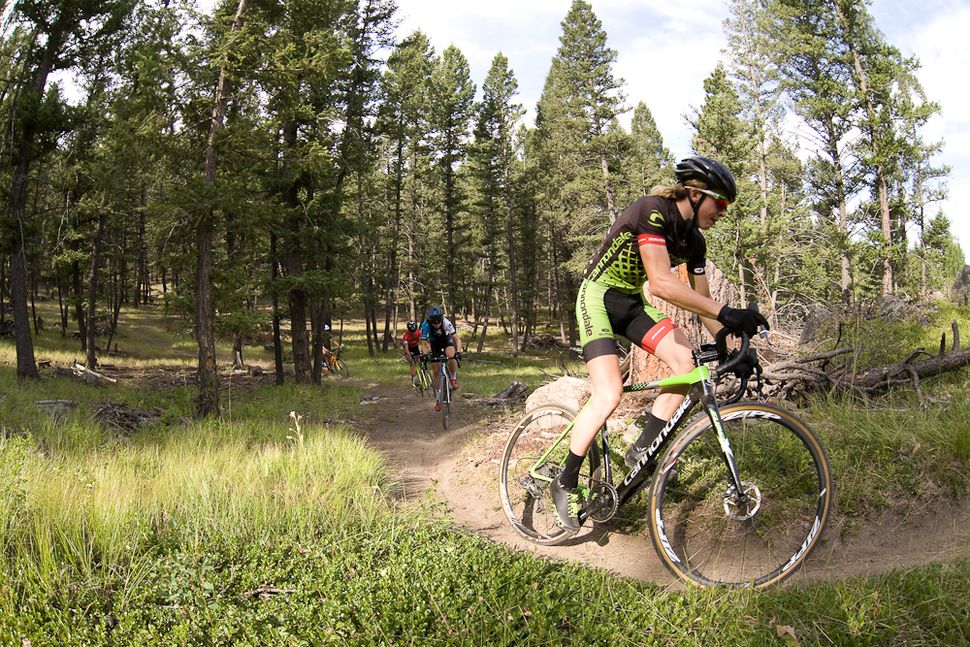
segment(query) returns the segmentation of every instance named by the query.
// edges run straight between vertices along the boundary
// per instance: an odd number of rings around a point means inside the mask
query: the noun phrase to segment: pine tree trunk
[[[607,155],[602,150],[600,153],[600,162],[604,183],[604,189],[606,204],[606,208],[611,227],[615,222],[618,214],[615,204],[614,190],[611,183]]]
[[[483,311],[484,313],[484,321],[481,334],[478,338],[477,352],[481,353],[486,339],[491,313],[491,307],[493,298],[495,269],[496,262],[495,258],[496,254],[494,249],[492,249],[489,258],[489,268],[486,280],[486,288]]]
[[[64,291],[62,278],[58,277],[57,282],[58,303],[59,307],[60,318],[61,336],[66,338],[66,330],[68,325],[69,307],[64,301],[63,296]],[[2,307],[2,299],[0,299],[0,307]]]
[[[512,323],[512,357],[518,356],[519,351],[519,336],[520,318],[518,284],[518,271],[515,244],[515,237],[513,217],[509,196],[506,196],[506,228],[509,284],[510,294],[510,311]]]
[[[143,302],[146,306],[148,302],[147,296],[149,283],[147,269],[146,228],[146,218],[144,209],[139,210],[138,237],[138,254],[136,288],[134,298],[134,307],[138,308]],[[141,202],[143,208],[146,201],[144,189],[143,188]]]
[[[213,256],[212,252],[214,215],[211,208],[206,207],[200,216],[196,231],[197,250],[195,304],[195,332],[198,349],[198,377],[199,389],[196,412],[201,416],[219,415],[219,381],[216,359],[214,322],[215,314],[212,291],[212,272]],[[215,183],[218,160],[218,137],[223,128],[228,96],[228,80],[225,66],[220,71],[214,95],[208,136],[204,159],[203,177],[205,184],[211,186]],[[239,0],[230,33],[234,34],[240,27],[246,0]]]
[[[79,261],[72,261],[72,291],[74,296],[75,316],[78,323],[78,329],[81,345],[81,350],[85,352],[87,347],[87,325],[83,305],[84,301]]]
[[[306,294],[302,287],[295,285],[288,291],[291,331],[291,341],[294,369],[294,378],[297,384],[309,383],[310,377],[310,363],[307,324],[307,311]],[[303,262],[300,242],[302,238],[302,215],[298,194],[298,179],[290,177],[285,169],[284,174],[290,183],[284,192],[283,203],[286,213],[285,219],[286,233],[284,241],[284,258],[287,277],[291,279],[298,279],[303,274]],[[293,151],[297,145],[298,124],[294,121],[290,121],[284,125],[284,141],[288,150]]]
[[[274,349],[275,383],[281,386],[284,382],[284,371],[281,332],[281,318],[279,309],[278,288],[278,279],[277,240],[276,234],[271,232],[271,245],[270,260],[271,264],[272,306],[273,344]]]
[[[87,319],[88,323],[86,360],[88,368],[93,370],[97,365],[96,346],[97,323],[96,312],[97,294],[100,262],[105,224],[105,216],[101,214],[98,218],[97,226],[92,248],[91,268],[88,287],[88,298]]]
[[[402,211],[403,165],[403,140],[399,140],[397,147],[397,167],[395,177],[395,204],[394,209],[395,219],[388,257],[387,270],[384,287],[385,301],[385,315],[383,339],[381,343],[381,351],[386,352],[389,344],[391,307],[395,301],[396,288],[400,280],[400,271],[397,260],[397,254],[398,238],[401,225]]]

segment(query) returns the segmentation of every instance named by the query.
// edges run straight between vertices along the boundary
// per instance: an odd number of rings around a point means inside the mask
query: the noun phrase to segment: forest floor
[[[445,503],[458,526],[511,547],[554,559],[573,561],[635,579],[678,588],[680,584],[663,568],[645,532],[623,517],[624,510],[607,524],[587,524],[580,533],[565,545],[548,547],[536,545],[521,537],[506,520],[498,495],[499,464],[507,435],[522,410],[504,413],[487,409],[477,399],[457,396],[448,430],[443,429],[440,415],[434,411],[433,400],[420,398],[403,382],[399,385],[360,380],[364,410],[358,423],[359,430],[385,454],[402,481],[402,498],[414,500],[429,495]],[[970,555],[970,497],[959,503],[942,499],[923,508],[889,512],[876,519],[849,520],[837,513],[832,517],[821,544],[792,581],[807,582],[881,573]]]

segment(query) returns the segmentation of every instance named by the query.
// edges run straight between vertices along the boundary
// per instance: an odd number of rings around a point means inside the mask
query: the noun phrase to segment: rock
[[[588,380],[570,376],[566,376],[537,388],[529,397],[526,402],[526,411],[530,410],[546,404],[557,404],[565,406],[577,411],[590,395],[590,384]]]
[[[970,265],[965,265],[958,274],[951,288],[951,297],[953,301],[961,305],[970,305]]]
[[[800,345],[812,342],[816,340],[823,328],[832,318],[832,312],[826,307],[820,304],[809,307],[805,316],[799,341]]]

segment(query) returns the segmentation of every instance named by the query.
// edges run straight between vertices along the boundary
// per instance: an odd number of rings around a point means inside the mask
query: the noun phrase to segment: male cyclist
[[[412,384],[417,385],[416,361],[421,354],[420,343],[422,335],[418,328],[418,324],[414,321],[408,321],[406,326],[407,330],[402,336],[402,345],[404,349],[404,357],[409,365]]]
[[[460,358],[462,346],[455,327],[444,315],[443,308],[433,305],[428,311],[426,320],[421,324],[421,340],[429,346],[431,355],[436,356],[446,355],[451,389],[454,390],[458,389],[457,373],[457,362]],[[439,393],[439,363],[434,361],[432,373],[435,392]],[[435,410],[440,412],[442,405],[439,397],[435,404]]]

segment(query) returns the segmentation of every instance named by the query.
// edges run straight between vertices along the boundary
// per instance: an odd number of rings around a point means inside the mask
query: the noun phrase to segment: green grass
[[[69,377],[17,385],[8,347],[0,356],[0,644],[238,644],[473,644],[762,645],[819,644],[883,645],[894,644],[949,645],[970,643],[970,563],[963,560],[877,576],[770,591],[673,591],[620,578],[604,571],[538,558],[454,528],[443,506],[432,501],[402,507],[391,497],[397,485],[383,458],[344,423],[364,413],[358,406],[361,381],[328,378],[322,386],[225,387],[221,419],[192,421],[193,387],[158,387],[124,383],[96,389]],[[799,412],[817,429],[828,447],[836,480],[837,509],[862,523],[869,512],[965,496],[970,458],[970,413],[965,376],[953,374],[923,384],[934,396],[925,410],[902,392],[866,405],[846,398],[821,399]],[[490,339],[485,355],[473,355],[462,371],[463,389],[488,396],[516,380],[534,386],[559,372],[554,357],[508,357],[499,339]],[[155,362],[190,366],[195,352],[154,313],[126,335],[145,354],[123,360],[134,367],[151,367]],[[368,357],[361,330],[350,328],[344,338],[351,375],[365,382],[406,381],[406,368],[395,357]],[[161,420],[130,435],[98,427],[90,418],[93,405],[107,398],[146,410],[162,408]],[[36,399],[76,399],[78,408],[55,421],[33,406]],[[37,354],[69,358],[70,348],[44,335]],[[290,410],[302,415],[299,432]]]
[[[841,347],[850,346],[856,350],[850,356],[857,368],[861,369],[893,363],[906,358],[913,351],[920,348],[935,356],[939,351],[942,334],[946,334],[946,351],[952,348],[952,322],[956,322],[963,338],[962,347],[966,348],[970,340],[970,307],[956,305],[947,301],[939,301],[925,307],[922,321],[890,322],[878,317],[869,318],[857,317],[842,320],[841,338],[838,332],[838,321],[829,322],[823,329],[823,334],[832,342],[839,340]]]

